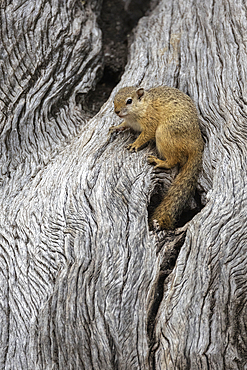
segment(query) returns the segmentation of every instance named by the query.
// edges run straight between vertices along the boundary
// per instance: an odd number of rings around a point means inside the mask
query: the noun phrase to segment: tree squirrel
[[[191,99],[184,93],[177,89],[166,86],[160,86],[146,91],[142,88],[128,87],[121,88],[116,95],[114,101],[114,109],[116,114],[125,120],[120,125],[110,127],[109,133],[130,128],[141,133],[137,139],[127,147],[131,151],[137,151],[151,140],[155,140],[158,153],[161,159],[151,155],[148,158],[148,162],[158,168],[170,169],[178,165],[180,170],[173,183],[152,216],[149,224],[151,228],[156,226],[161,229],[173,229],[175,224],[189,199],[194,192],[202,162],[202,156],[204,144],[199,126],[197,111],[195,106]]]

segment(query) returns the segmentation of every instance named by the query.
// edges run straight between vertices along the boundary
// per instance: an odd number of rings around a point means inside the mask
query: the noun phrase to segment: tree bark
[[[246,300],[247,285],[246,240],[247,177],[246,164],[246,68],[247,44],[245,36],[247,5],[239,0],[200,1],[162,0],[150,15],[141,19],[134,33],[126,69],[121,81],[99,113],[90,121],[76,103],[78,94],[86,94],[93,86],[103,63],[101,56],[101,34],[96,22],[101,2],[91,0],[75,1],[1,1],[0,66],[0,92],[1,120],[0,133],[1,203],[0,226],[0,369],[123,369],[247,369]],[[171,232],[150,232],[148,226],[148,209],[154,206],[161,192],[167,190],[176,172],[155,173],[147,161],[147,155],[156,152],[152,144],[138,153],[127,152],[126,145],[134,141],[134,133],[128,132],[108,136],[109,127],[120,122],[113,112],[113,98],[119,87],[132,85],[149,88],[162,84],[179,88],[193,99],[198,109],[205,145],[202,168],[196,192],[203,207],[190,221]],[[198,202],[196,198],[189,206],[192,210]]]

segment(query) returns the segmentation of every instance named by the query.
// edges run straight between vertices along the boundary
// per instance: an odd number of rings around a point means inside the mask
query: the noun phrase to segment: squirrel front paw
[[[139,150],[139,146],[138,148],[135,143],[131,143],[133,144],[129,144],[126,148],[131,152],[137,152]]]
[[[110,135],[114,132],[118,132],[126,130],[128,127],[122,126],[112,126],[109,128],[108,135]]]
[[[116,126],[112,126],[109,128],[108,135],[110,135],[114,132],[117,131],[116,128]]]

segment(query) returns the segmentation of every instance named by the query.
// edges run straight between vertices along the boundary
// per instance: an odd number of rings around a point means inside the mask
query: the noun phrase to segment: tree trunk
[[[150,15],[141,19],[135,31],[129,51],[128,63],[121,81],[99,113],[90,120],[78,104],[77,98],[86,95],[92,88],[103,65],[101,50],[101,34],[96,21],[100,8],[100,0],[22,1],[5,0],[1,2],[0,65],[1,148],[0,281],[0,369],[99,369],[168,369],[247,369],[246,301],[247,283],[246,211],[247,207],[246,142],[246,72],[247,42],[245,37],[247,5],[239,0],[200,1],[162,0]],[[126,132],[108,136],[108,128],[121,122],[113,113],[113,97],[120,87],[130,85],[149,88],[159,85],[174,86],[188,94],[194,101],[200,114],[200,123],[205,142],[203,163],[196,194],[180,221],[180,227],[174,231],[149,232],[147,217],[175,176],[175,171],[156,173],[147,162],[147,155],[156,151],[151,145],[137,153],[130,153],[125,147],[134,140],[134,133]]]

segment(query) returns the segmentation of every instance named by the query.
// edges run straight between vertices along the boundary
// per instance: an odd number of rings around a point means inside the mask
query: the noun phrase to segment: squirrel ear
[[[139,90],[138,88],[136,92],[139,99],[144,95],[144,88],[139,88]]]

